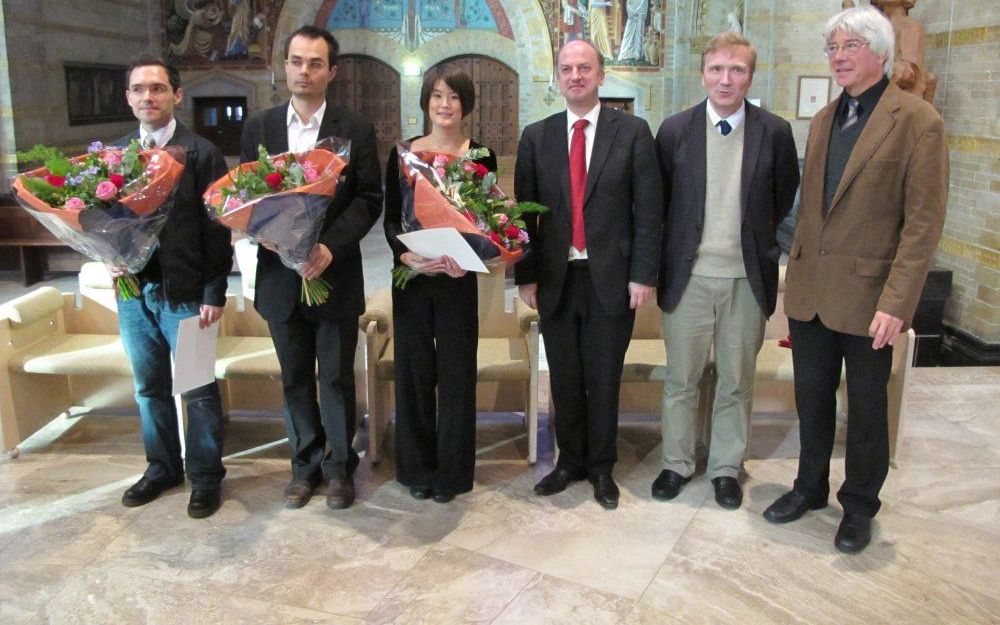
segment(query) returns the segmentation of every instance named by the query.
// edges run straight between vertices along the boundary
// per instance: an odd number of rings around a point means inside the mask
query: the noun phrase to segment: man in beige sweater
[[[656,137],[665,197],[663,241],[658,292],[668,356],[662,415],[663,470],[651,486],[654,499],[672,500],[694,473],[698,388],[710,351],[714,348],[717,379],[707,471],[720,506],[736,510],[743,501],[738,479],[746,451],[756,358],[762,343],[765,320],[775,310],[780,250],[774,238],[777,226],[791,208],[799,179],[797,154],[789,122],[746,102],[755,67],[756,53],[751,43],[737,33],[726,32],[711,39],[702,57],[702,81],[709,98],[696,106],[664,120]]]

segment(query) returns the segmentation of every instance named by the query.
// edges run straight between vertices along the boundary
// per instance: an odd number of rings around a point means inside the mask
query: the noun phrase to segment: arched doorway
[[[400,138],[401,131],[400,112],[400,74],[390,66],[375,58],[363,55],[340,55],[338,59],[337,75],[328,88],[328,99],[360,114],[374,124],[378,142],[378,156],[381,163],[385,163],[389,150]]]
[[[463,121],[463,130],[484,145],[490,147],[499,156],[516,156],[518,133],[519,82],[517,73],[506,65],[494,59],[478,55],[467,55],[444,60],[428,71],[440,70],[447,71],[462,70],[470,76],[476,88],[476,109]],[[429,131],[429,120],[425,114],[424,123],[425,132]]]

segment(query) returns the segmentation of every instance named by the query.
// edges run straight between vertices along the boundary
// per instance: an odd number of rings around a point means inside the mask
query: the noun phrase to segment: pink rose
[[[95,195],[99,200],[106,201],[110,201],[117,197],[118,193],[118,189],[112,181],[105,180],[98,184],[95,190]]]
[[[507,215],[503,214],[500,214],[498,218],[498,222],[501,226],[507,223],[509,219]]]
[[[475,164],[467,161],[462,164],[462,170],[465,172],[475,172],[476,168]]]
[[[108,167],[113,167],[119,165],[122,160],[121,152],[113,150],[107,150],[103,155],[102,159]]]
[[[434,157],[433,164],[434,168],[439,168],[443,167],[447,164],[449,160],[447,156],[438,154]]]
[[[305,180],[309,183],[315,182],[320,178],[314,163],[307,161],[302,164],[302,169],[304,174]]]
[[[242,202],[239,197],[234,196],[230,196],[226,201],[223,208],[226,211],[234,210],[239,208],[242,206]]]
[[[435,167],[435,170],[439,177],[444,178],[446,174],[445,169],[442,167]]]
[[[85,208],[85,203],[81,198],[73,196],[67,199],[63,206],[64,209],[77,210],[81,210]]]

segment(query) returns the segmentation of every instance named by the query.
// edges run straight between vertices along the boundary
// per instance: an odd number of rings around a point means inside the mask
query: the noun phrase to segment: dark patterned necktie
[[[156,143],[152,135],[147,135],[146,139],[143,142],[143,147],[146,149],[151,149],[156,147]]]
[[[841,126],[841,130],[846,130],[853,126],[858,121],[859,115],[859,103],[857,99],[853,98],[849,98],[847,104],[847,112],[844,120]]]

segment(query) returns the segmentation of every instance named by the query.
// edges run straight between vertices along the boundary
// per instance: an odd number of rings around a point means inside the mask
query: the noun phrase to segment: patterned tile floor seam
[[[497,622],[501,618],[508,608],[514,604],[521,596],[539,580],[544,578],[545,574],[540,572],[536,572],[536,575],[529,580],[524,586],[503,605],[490,621],[490,625]]]
[[[641,602],[644,597],[664,566],[668,558],[670,558],[690,528],[694,520],[703,509],[705,504],[705,500],[703,500],[697,511],[692,515],[684,525],[684,529],[679,533],[670,550],[661,561],[655,572],[647,583],[639,597],[636,601]]]

